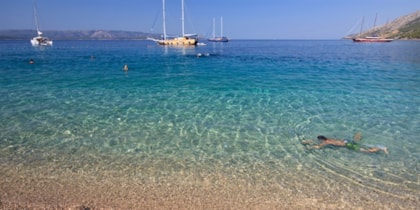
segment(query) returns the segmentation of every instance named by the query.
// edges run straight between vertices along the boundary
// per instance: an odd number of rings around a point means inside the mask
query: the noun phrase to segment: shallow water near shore
[[[353,43],[348,40],[326,41],[233,41],[226,43],[210,43],[192,48],[165,48],[148,41],[56,41],[52,48],[35,48],[25,41],[0,41],[1,87],[0,110],[0,163],[1,189],[8,192],[13,190],[12,183],[27,176],[33,179],[51,177],[64,183],[71,183],[71,177],[87,175],[91,179],[104,183],[117,177],[128,184],[198,184],[198,188],[209,185],[219,186],[216,191],[223,189],[223,182],[242,183],[260,191],[276,186],[288,192],[309,198],[321,195],[339,194],[342,200],[356,192],[376,192],[362,196],[371,202],[393,200],[395,207],[413,207],[419,203],[420,191],[419,175],[420,143],[420,41],[396,41],[389,43]],[[323,134],[328,137],[351,139],[356,132],[362,132],[362,143],[368,145],[384,145],[390,153],[366,154],[342,148],[309,149],[300,142]],[[17,202],[18,198],[0,194],[2,201]],[[126,72],[122,70],[125,63],[130,69]],[[35,64],[27,63],[32,58]]]

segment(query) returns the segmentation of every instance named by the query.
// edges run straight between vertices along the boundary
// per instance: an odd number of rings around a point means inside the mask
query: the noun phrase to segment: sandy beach
[[[316,180],[307,175],[279,172],[279,174],[269,174],[262,172],[254,174],[252,169],[232,169],[216,171],[206,171],[206,169],[197,169],[175,172],[159,178],[140,176],[134,172],[130,174],[123,171],[100,171],[96,169],[88,170],[66,170],[58,171],[56,166],[50,166],[50,170],[43,167],[36,169],[23,166],[9,167],[3,167],[0,171],[0,209],[416,209],[420,204],[420,200],[415,194],[398,196],[349,183],[347,179],[325,180]],[[308,181],[313,182],[313,185],[308,185]],[[325,185],[329,185],[326,191]],[[311,177],[321,177],[315,175]]]

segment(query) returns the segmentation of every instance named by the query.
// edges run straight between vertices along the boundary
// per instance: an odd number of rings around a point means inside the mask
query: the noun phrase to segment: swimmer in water
[[[127,64],[125,64],[123,68],[123,69],[126,73],[129,69]]]
[[[371,147],[363,146],[358,143],[361,139],[361,133],[359,132],[354,135],[353,140],[342,139],[344,140],[338,139],[328,138],[324,136],[321,135],[316,138],[320,141],[320,143],[313,146],[312,148],[316,149],[320,149],[326,146],[345,147],[351,150],[359,151],[369,153],[376,153],[382,151],[386,154],[388,154],[388,150],[386,147],[382,146],[373,146]],[[314,141],[312,140],[305,140],[301,143],[305,145],[310,145],[314,143]]]
[[[35,63],[33,59],[32,58],[29,60],[29,64],[34,64]]]

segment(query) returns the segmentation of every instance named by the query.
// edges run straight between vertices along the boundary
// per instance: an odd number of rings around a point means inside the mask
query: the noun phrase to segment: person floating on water
[[[129,69],[127,64],[125,64],[123,68],[123,69],[126,73],[128,70]]]
[[[29,64],[34,64],[35,62],[32,58],[29,60]]]
[[[388,150],[386,147],[382,146],[365,146],[361,145],[358,143],[361,139],[361,133],[359,132],[354,135],[353,140],[343,139],[344,140],[338,139],[328,138],[322,135],[318,136],[317,138],[320,142],[319,144],[315,144],[315,145],[311,147],[315,149],[320,149],[326,146],[345,147],[351,150],[359,151],[363,152],[372,153],[376,153],[382,151],[386,154],[388,154]],[[313,145],[315,141],[311,140],[304,140],[301,144],[308,145]]]

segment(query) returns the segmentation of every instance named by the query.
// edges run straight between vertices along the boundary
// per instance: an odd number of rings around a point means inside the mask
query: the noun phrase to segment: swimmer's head
[[[319,141],[320,140],[326,140],[328,139],[324,136],[321,135],[317,137]]]

